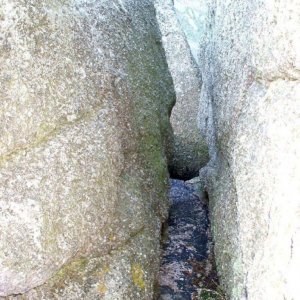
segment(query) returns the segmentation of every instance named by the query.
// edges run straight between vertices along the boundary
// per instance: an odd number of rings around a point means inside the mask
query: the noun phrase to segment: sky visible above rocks
[[[177,15],[189,42],[193,56],[195,57],[196,61],[198,61],[199,42],[204,34],[205,22],[207,11],[207,1],[203,0],[194,1],[192,0],[174,0],[174,3]]]

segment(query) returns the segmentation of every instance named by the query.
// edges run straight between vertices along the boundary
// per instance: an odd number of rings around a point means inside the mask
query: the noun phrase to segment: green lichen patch
[[[198,293],[197,299],[202,300],[225,300],[224,296],[221,291],[210,290],[208,289],[203,288],[199,290]]]
[[[144,273],[143,269],[141,265],[137,263],[135,263],[131,265],[131,274],[133,282],[136,286],[143,290],[145,289],[145,286]]]
[[[208,258],[202,261],[198,261],[193,263],[193,269],[197,272],[198,276],[197,280],[196,280],[195,284],[199,286],[198,294],[195,300],[226,300],[225,295],[220,285],[217,272],[214,255],[211,249]]]

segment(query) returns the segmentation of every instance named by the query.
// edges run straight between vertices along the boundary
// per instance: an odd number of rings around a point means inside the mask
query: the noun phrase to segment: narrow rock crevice
[[[197,179],[191,180],[199,175],[199,170],[205,166],[209,160],[208,146],[198,127],[198,108],[201,95],[202,80],[199,67],[192,53],[191,46],[175,11],[174,2],[170,0],[155,0],[156,15],[162,36],[162,43],[164,48],[169,69],[173,79],[176,96],[176,103],[172,111],[170,120],[174,132],[172,157],[169,163],[168,167],[171,178],[169,196],[171,204],[168,222],[163,226],[162,239],[162,257],[159,278],[159,300],[170,300],[225,299],[219,287],[219,283],[214,259],[213,248],[208,209],[208,198],[205,192],[199,192]]]
[[[198,110],[202,84],[201,73],[195,59],[192,54],[192,51],[177,15],[172,0],[155,0],[156,16],[162,36],[162,43],[164,48],[169,70],[173,80],[176,97],[176,103],[172,110],[170,120],[174,134],[173,138],[174,144],[172,156],[168,166],[171,177],[182,180],[188,180],[198,175],[199,169],[205,166],[209,159],[208,148],[204,138],[201,134],[198,125]]]
[[[208,199],[205,193],[199,193],[195,183],[172,179],[170,182],[171,187],[169,195],[171,204],[169,218],[164,228],[162,247],[162,259],[159,276],[159,300],[183,300],[216,299],[221,300],[225,299],[220,290],[213,252],[213,244],[210,229],[210,225],[208,209]]]

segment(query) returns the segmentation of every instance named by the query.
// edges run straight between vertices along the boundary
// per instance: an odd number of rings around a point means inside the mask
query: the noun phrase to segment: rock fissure
[[[299,276],[300,264],[299,182],[300,174],[300,101],[299,62],[300,2],[292,0],[79,0],[25,0],[1,0],[0,8],[0,300],[153,300],[195,300],[226,299],[235,300],[297,300],[300,294]]]
[[[171,204],[168,222],[167,222],[165,238],[163,239],[162,250],[162,259],[159,276],[159,300],[192,300],[211,299],[226,300],[220,287],[214,259],[212,236],[210,230],[210,225],[207,199],[205,193],[199,193],[198,186],[195,182],[187,182],[171,179],[170,198]]]

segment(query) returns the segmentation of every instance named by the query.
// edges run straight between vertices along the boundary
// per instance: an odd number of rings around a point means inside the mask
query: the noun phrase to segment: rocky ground
[[[160,293],[159,300],[185,300],[208,299],[215,299],[222,300],[224,299],[219,290],[219,286],[217,276],[215,269],[207,206],[207,199],[204,195],[199,197],[195,185],[178,180],[171,180],[171,188],[170,192],[171,206],[169,219],[164,232],[163,251],[163,255],[159,281],[160,287]]]

